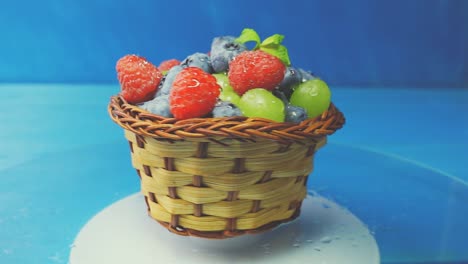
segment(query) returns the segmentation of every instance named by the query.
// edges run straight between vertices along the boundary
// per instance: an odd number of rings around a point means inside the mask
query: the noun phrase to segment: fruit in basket
[[[227,117],[238,116],[242,116],[242,114],[239,108],[237,107],[232,103],[228,101],[220,101],[218,102],[217,102],[212,112],[213,112],[213,117]]]
[[[286,68],[285,74],[283,79],[279,85],[278,90],[282,91],[286,98],[290,98],[291,95],[293,91],[293,87],[298,84],[302,82],[302,76],[301,72],[297,69],[291,66]]]
[[[273,95],[272,92],[262,88],[256,88],[247,91],[241,98],[239,102],[239,107],[243,115],[249,117],[259,117],[268,119],[279,122],[283,122],[285,118],[285,106],[282,100]]]
[[[217,37],[213,39],[210,52],[210,56],[213,69],[216,73],[222,72],[226,72],[229,68],[229,64],[235,56],[242,52],[247,50],[245,45],[237,41],[235,37],[229,36],[224,36],[220,37]]]
[[[219,99],[223,101],[227,101],[237,105],[240,99],[240,96],[234,91],[232,87],[229,83],[229,80],[226,74],[222,73],[217,73],[212,75],[217,79],[217,83],[220,85],[221,89],[220,96],[219,94]]]
[[[230,102],[234,104],[234,105],[238,105],[238,104],[240,100],[240,96],[230,87],[230,88],[223,89],[220,94],[219,97],[220,100]]]
[[[169,97],[169,95],[162,95],[157,97],[156,97],[152,100],[139,105],[139,107],[151,113],[162,116],[167,117],[173,117],[173,116],[170,110]]]
[[[301,107],[305,109],[309,118],[313,118],[323,113],[329,107],[331,99],[331,93],[326,83],[321,80],[316,78],[302,83],[295,87],[293,94],[291,95],[290,102],[292,105]]]
[[[303,69],[299,68],[298,70],[301,75],[302,79],[302,83],[303,82],[310,80],[318,78],[312,73]]]
[[[205,116],[211,113],[217,101],[221,88],[218,84],[216,78],[212,75],[203,71],[201,68],[195,67],[189,67],[182,70],[176,77],[172,85],[169,98],[170,106],[170,110],[176,119],[183,119],[201,117]]]
[[[282,61],[278,58],[270,54],[260,50],[253,51],[245,51],[236,56],[229,66],[228,79],[235,92],[242,95],[250,89],[259,88],[263,88],[270,91],[280,84],[284,77],[286,68]]]
[[[180,61],[176,59],[170,59],[168,60],[163,61],[159,64],[158,69],[163,73],[167,73],[171,68],[175,66],[180,65]]]
[[[134,104],[144,102],[152,99],[157,91],[160,82],[163,76],[156,66],[155,66],[142,57],[135,55],[127,55],[118,60],[116,65],[117,77],[121,86],[121,96],[128,102]]]
[[[127,55],[119,60],[116,67],[118,76],[122,89],[121,95],[129,102],[157,115],[181,119],[205,117],[227,117],[240,115],[265,118],[279,122],[293,122],[298,123],[321,114],[329,107],[331,94],[327,84],[310,72],[291,64],[287,49],[282,43],[284,36],[277,34],[268,37],[262,41],[259,35],[252,29],[245,28],[239,37],[227,36],[215,37],[211,43],[211,48],[208,54],[198,52],[188,56],[182,62],[172,59],[161,62],[158,68],[141,57],[134,55]]]
[[[197,67],[202,69],[207,73],[213,73],[213,69],[211,63],[210,57],[206,54],[197,52],[189,56],[182,61],[180,65],[185,68],[188,67]]]
[[[160,86],[157,91],[156,96],[167,95],[169,94],[172,87],[173,82],[178,73],[183,69],[182,66],[178,65],[171,68],[164,77],[160,84]]]
[[[299,123],[307,119],[308,117],[306,110],[303,108],[298,106],[294,106],[289,104],[289,105],[286,106],[285,119],[286,122],[290,122]]]

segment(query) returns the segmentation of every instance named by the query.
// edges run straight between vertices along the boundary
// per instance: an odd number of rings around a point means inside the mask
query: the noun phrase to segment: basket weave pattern
[[[248,233],[256,233],[270,229],[281,223],[293,220],[299,215],[302,201],[306,196],[307,177],[313,170],[313,155],[317,149],[325,144],[327,136],[341,127],[344,122],[344,117],[333,105],[320,117],[307,120],[299,124],[281,123],[273,123],[265,119],[240,117],[230,118],[205,118],[178,120],[153,115],[127,103],[121,97],[112,97],[109,106],[109,113],[112,119],[124,129],[126,138],[130,145],[132,163],[141,179],[141,189],[144,194],[150,216],[171,231],[178,234],[212,238],[226,238]]]

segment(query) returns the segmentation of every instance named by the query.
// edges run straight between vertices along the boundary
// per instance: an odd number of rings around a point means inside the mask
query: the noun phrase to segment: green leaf
[[[236,39],[236,43],[237,42],[244,44],[251,41],[254,41],[256,45],[255,46],[253,49],[258,49],[258,48],[260,44],[260,38],[256,31],[252,29],[248,28],[245,28],[241,33],[241,35]]]
[[[286,66],[290,66],[290,61],[287,49],[284,45],[280,45],[284,38],[284,35],[276,34],[273,35],[265,39],[260,45],[260,50],[261,50],[279,58]]]
[[[261,44],[260,49],[261,50],[279,58],[286,66],[290,66],[291,64],[289,57],[288,52],[286,47],[282,45],[274,45],[272,48],[271,45],[267,46],[262,46]]]
[[[261,46],[266,47],[274,47],[280,45],[283,39],[284,39],[284,35],[276,34],[273,35],[265,39],[261,44]]]

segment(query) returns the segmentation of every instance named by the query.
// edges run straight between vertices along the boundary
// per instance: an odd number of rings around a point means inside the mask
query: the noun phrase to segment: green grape
[[[222,90],[224,90],[226,88],[233,90],[231,86],[230,85],[228,77],[225,73],[214,73],[216,74],[212,74],[216,79],[218,84],[221,86]]]
[[[329,107],[331,99],[331,93],[326,83],[319,79],[313,79],[302,83],[295,87],[294,91],[290,99],[290,104],[304,108],[307,112],[309,118],[313,118],[320,115]]]
[[[217,83],[221,86],[222,89],[220,93],[219,98],[223,101],[228,101],[236,105],[237,106],[239,102],[240,98],[240,96],[234,91],[232,87],[229,83],[229,79],[225,73],[217,73],[212,75],[217,79]]]
[[[285,106],[282,100],[273,95],[271,92],[266,90],[262,88],[256,88],[248,91],[242,96],[239,102],[238,106],[242,112],[244,116],[251,117],[257,117],[266,118],[275,121],[280,122],[284,122],[285,116]]]
[[[219,96],[219,98],[223,101],[227,101],[232,103],[237,106],[238,106],[240,100],[240,96],[236,93],[233,91],[226,90],[222,90]]]

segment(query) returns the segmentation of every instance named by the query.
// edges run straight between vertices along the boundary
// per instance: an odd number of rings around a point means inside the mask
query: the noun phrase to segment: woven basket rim
[[[138,135],[151,137],[156,139],[175,140],[173,141],[206,138],[213,140],[226,138],[249,139],[263,138],[283,142],[299,141],[314,138],[318,138],[330,135],[342,128],[345,122],[345,118],[342,112],[331,102],[330,107],[319,116],[314,118],[310,118],[299,123],[277,122],[262,118],[236,117],[231,117],[215,118],[211,117],[203,118],[193,118],[181,120],[155,115],[127,102],[119,95],[111,96],[108,108],[108,112],[112,120],[124,129],[131,131]]]

